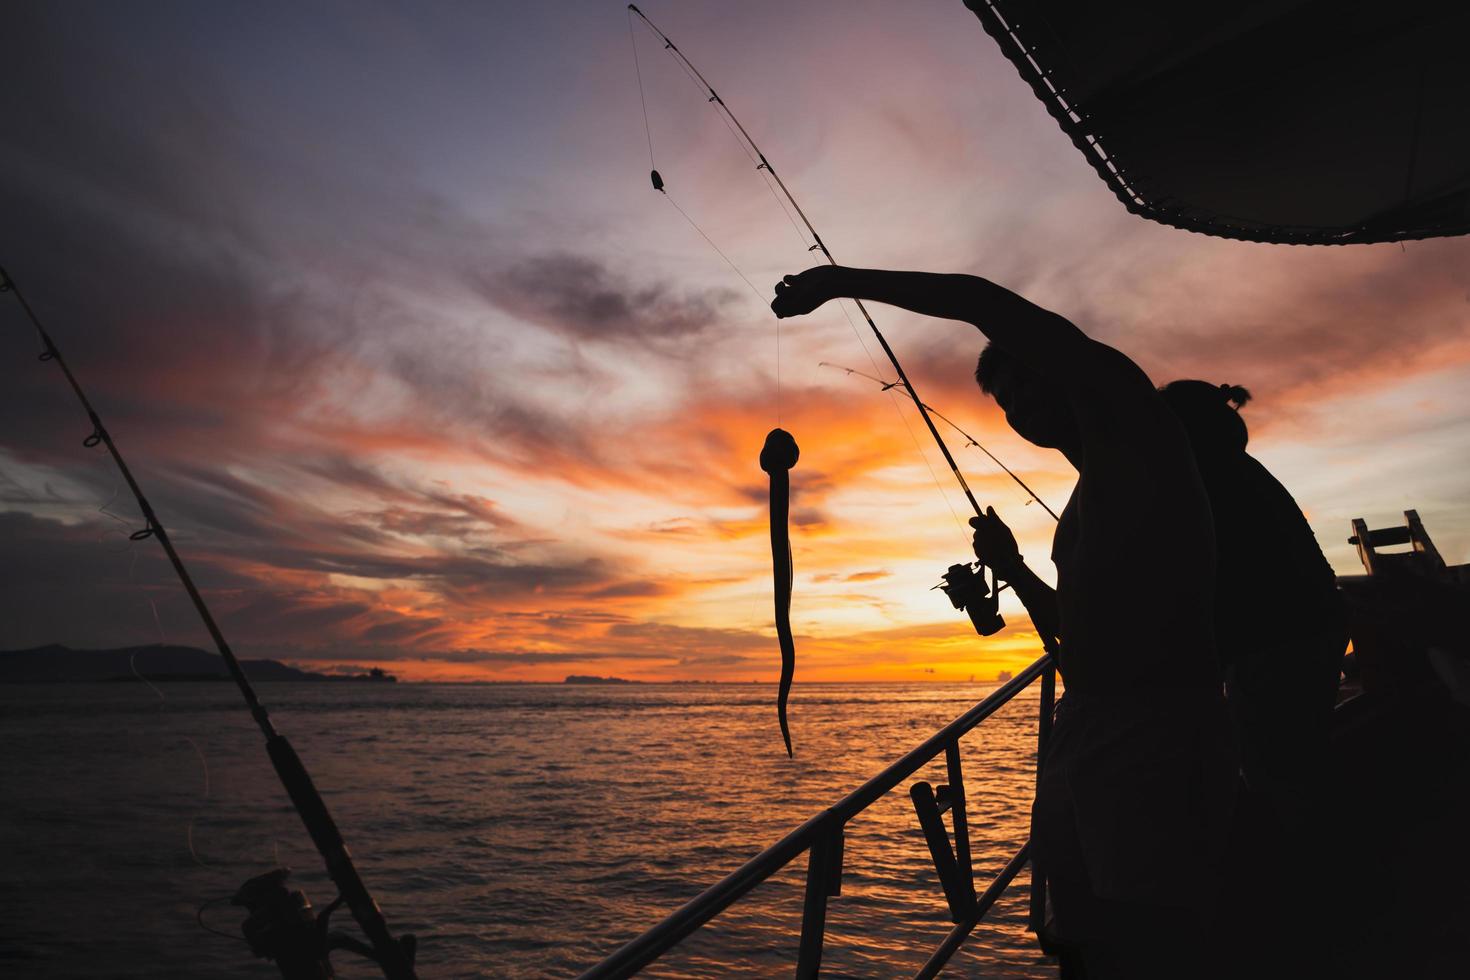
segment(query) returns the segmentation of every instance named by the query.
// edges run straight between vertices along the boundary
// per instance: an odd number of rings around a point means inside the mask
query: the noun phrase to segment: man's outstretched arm
[[[971,323],[998,345],[1037,373],[1084,387],[1119,382],[1121,374],[1152,389],[1146,376],[1121,353],[1091,339],[1069,321],[988,280],[972,275],[856,269],[838,266],[820,266],[786,278],[777,286],[772,308],[779,318],[806,314],[835,298],[852,298],[894,305],[922,315]]]

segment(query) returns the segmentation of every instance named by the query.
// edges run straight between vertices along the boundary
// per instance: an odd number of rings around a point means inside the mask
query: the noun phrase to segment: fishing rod
[[[0,266],[0,293],[12,292],[42,343],[41,361],[55,361],[88,417],[93,430],[82,442],[89,449],[101,444],[112,458],[144,517],[144,527],[129,534],[132,542],[154,538],[159,542],[247,705],[253,720],[264,736],[271,763],[340,893],[315,919],[303,894],[287,891],[283,883],[288,870],[281,867],[244,885],[234,900],[252,912],[245,924],[246,937],[256,955],[275,959],[285,977],[319,976],[311,972],[314,961],[331,971],[324,959],[332,948],[352,948],[377,962],[388,980],[415,980],[413,960],[417,940],[410,934],[395,940],[381,911],[358,872],[341,835],[307,769],[286,737],[276,730],[170,538],[102,420],[52,338],[14,280]],[[370,949],[353,939],[326,932],[326,922],[332,911],[344,902],[369,940]]]
[[[807,251],[819,251],[830,265],[838,266],[835,257],[763,151],[706,78],[663,31],[658,28],[635,4],[630,4],[630,37],[632,33],[631,15],[637,15],[708,97],[748,156],[756,163],[756,170],[768,175],[767,185],[790,221],[793,210],[814,242]],[[946,578],[946,591],[956,608],[965,609],[979,635],[991,636],[1006,626],[998,610],[999,580],[991,570],[991,581],[987,584],[984,566],[979,564],[952,566]],[[885,353],[977,518],[985,514],[939,431],[926,404],[922,401],[898,358],[861,299],[852,300]],[[778,706],[784,725],[784,708],[791,675],[789,628],[782,609],[782,595],[789,596],[781,581],[779,556],[776,559],[778,635],[782,642],[783,665]],[[639,88],[649,146],[652,186],[667,197],[664,181],[656,167],[640,69],[638,68]],[[716,250],[753,290],[759,292],[716,245]],[[713,241],[675,204],[676,208],[713,247]],[[637,47],[635,38],[633,46],[636,67]],[[773,531],[773,551],[777,540]]]
[[[815,242],[809,251],[819,251],[832,266],[838,265],[833,255],[778,173],[758,145],[712,86],[687,57],[635,4],[629,4],[628,9],[639,17],[680,63],[708,93],[708,100],[725,116],[759,161],[756,170],[765,170]],[[861,300],[852,300],[878,341],[927,427],[951,471],[977,516],[984,513],[975,497],[923,402],[917,394],[898,358]],[[651,175],[656,190],[663,190],[663,180],[655,169]]]
[[[931,406],[925,405],[928,411],[945,423],[966,440],[966,444],[977,448],[1000,468],[1055,520],[1059,522],[1059,516],[1015,473],[990,451],[952,420]],[[895,381],[891,382],[859,370],[830,362],[822,361],[817,366],[832,368],[873,381],[879,385],[883,391],[890,391],[896,387],[900,387],[903,383]]]

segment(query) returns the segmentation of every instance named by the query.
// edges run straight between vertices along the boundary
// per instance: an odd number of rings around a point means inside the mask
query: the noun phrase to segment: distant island
[[[191,647],[156,645],[97,650],[75,650],[61,645],[54,644],[30,649],[0,652],[0,683],[74,683],[148,680],[152,682],[192,681],[229,681],[231,677],[223,661],[217,654]],[[274,660],[264,659],[248,659],[239,661],[245,676],[253,681],[338,682],[396,682],[396,677],[377,668],[361,674],[335,675],[302,670]]]
[[[631,680],[610,676],[606,677],[594,675],[568,675],[562,683],[567,684],[596,685],[615,685],[640,684],[645,682],[635,680]]]

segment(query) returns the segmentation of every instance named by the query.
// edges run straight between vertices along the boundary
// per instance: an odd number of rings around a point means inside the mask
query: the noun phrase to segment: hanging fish
[[[795,653],[790,621],[790,609],[794,572],[788,528],[789,500],[790,496],[789,473],[799,459],[799,448],[792,435],[780,427],[768,432],[760,457],[760,467],[770,476],[770,529],[773,567],[775,622],[781,654],[781,671],[777,704],[779,722],[788,757],[793,757],[787,714],[787,704],[794,673]]]

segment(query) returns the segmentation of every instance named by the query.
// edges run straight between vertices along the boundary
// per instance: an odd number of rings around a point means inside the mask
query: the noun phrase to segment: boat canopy
[[[1130,212],[1174,227],[1234,239],[1291,244],[1349,244],[1458,235],[1470,233],[1470,66],[1463,47],[1470,34],[1470,3],[1405,0],[1392,4],[1322,0],[1136,0],[1097,4],[1082,0],[964,0],[1056,120]]]

